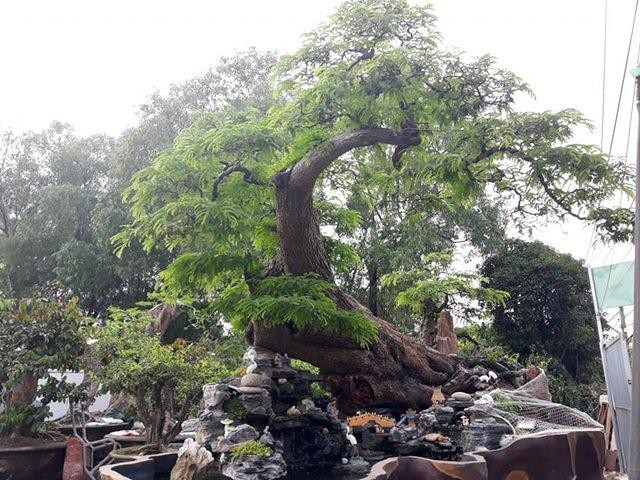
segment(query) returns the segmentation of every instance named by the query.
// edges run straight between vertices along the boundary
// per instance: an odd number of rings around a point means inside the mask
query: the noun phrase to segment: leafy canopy
[[[478,205],[486,198],[511,206],[514,221],[530,216],[573,216],[594,222],[617,240],[628,233],[617,220],[629,218],[626,210],[609,210],[596,207],[620,188],[627,189],[632,176],[623,163],[602,155],[594,146],[567,144],[575,128],[589,125],[575,110],[524,114],[513,110],[514,96],[529,92],[527,85],[511,72],[496,67],[493,59],[487,56],[469,61],[441,47],[430,9],[399,0],[349,0],[327,22],[308,34],[298,52],[281,58],[273,71],[275,101],[267,110],[249,106],[231,107],[199,119],[149,166],[135,174],[124,199],[130,203],[133,222],[114,238],[120,254],[134,241],[139,239],[147,250],[168,249],[177,257],[161,275],[161,288],[167,297],[199,296],[216,301],[221,314],[246,321],[317,323],[316,329],[344,329],[365,344],[374,340],[363,318],[328,309],[317,294],[326,287],[316,279],[291,279],[285,276],[259,281],[263,266],[272,265],[279,252],[273,176],[332,147],[337,134],[386,128],[404,139],[393,147],[380,143],[356,149],[326,170],[315,193],[315,213],[325,238],[325,247],[334,270],[349,270],[360,258],[341,236],[357,231],[362,215],[344,204],[358,175],[351,182],[333,183],[333,167],[355,163],[359,175],[364,166],[384,161],[394,168],[377,174],[375,180],[400,184],[406,193],[413,192],[450,211]],[[363,200],[375,205],[377,198],[372,194]]]
[[[490,308],[505,304],[508,292],[488,287],[482,284],[485,278],[475,274],[453,272],[447,275],[447,266],[451,263],[453,252],[448,251],[429,254],[425,258],[425,266],[421,269],[394,272],[383,277],[382,281],[384,285],[401,286],[402,290],[397,297],[396,302],[399,307],[407,307],[415,314],[421,314],[424,308],[425,301],[431,301],[436,304],[445,303],[449,304],[462,298],[478,301]]]

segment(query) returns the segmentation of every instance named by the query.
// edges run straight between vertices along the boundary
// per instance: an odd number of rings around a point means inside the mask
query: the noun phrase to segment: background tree
[[[346,2],[327,23],[307,35],[301,50],[281,60],[275,70],[277,103],[266,112],[253,108],[232,108],[201,118],[150,166],[136,174],[126,196],[135,221],[115,239],[121,251],[137,238],[147,247],[164,246],[177,257],[162,274],[164,293],[171,296],[195,295],[212,300],[212,308],[241,325],[249,325],[248,342],[290,354],[320,367],[334,391],[349,409],[378,405],[427,404],[434,385],[443,385],[446,392],[470,387],[470,374],[459,361],[411,341],[335,286],[335,272],[358,257],[332,233],[339,228],[355,228],[354,215],[335,215],[345,209],[339,200],[326,201],[327,169],[335,163],[387,161],[395,168],[397,179],[411,189],[423,183],[437,185],[437,194],[452,207],[469,205],[488,192],[513,199],[517,215],[573,216],[594,222],[602,229],[612,229],[611,219],[630,218],[626,210],[606,210],[594,207],[631,181],[624,163],[611,160],[589,145],[566,145],[574,129],[587,123],[577,112],[515,113],[513,97],[529,90],[513,73],[497,68],[488,56],[467,62],[439,47],[431,11],[399,0],[363,0]],[[620,237],[623,233],[616,224],[611,233]]]
[[[418,181],[409,187],[386,157],[379,157],[367,161],[335,164],[330,166],[325,177],[329,192],[339,191],[346,196],[345,206],[360,218],[355,231],[335,231],[339,239],[354,249],[360,260],[352,264],[345,270],[336,270],[336,280],[340,286],[369,308],[371,312],[386,319],[405,332],[412,333],[415,326],[414,318],[395,304],[400,291],[396,285],[380,283],[384,276],[396,271],[422,268],[426,255],[462,246],[471,254],[485,254],[500,246],[504,234],[503,205],[481,195],[467,205],[454,207],[441,196],[440,186],[427,181]],[[446,266],[441,257],[439,264],[442,269]]]
[[[183,83],[172,85],[167,96],[155,92],[139,109],[139,124],[126,131],[117,139],[96,135],[83,138],[76,136],[69,125],[55,123],[43,132],[18,135],[6,131],[0,139],[0,290],[10,297],[31,296],[36,291],[48,296],[71,292],[82,298],[81,305],[89,314],[105,316],[110,305],[130,306],[143,299],[154,289],[158,274],[168,263],[172,255],[158,249],[148,252],[135,242],[121,258],[115,257],[110,238],[131,220],[127,206],[122,204],[121,195],[134,172],[146,166],[162,151],[170,146],[178,133],[206,111],[215,111],[230,105],[265,110],[273,100],[267,75],[275,61],[275,54],[252,49],[220,60],[218,64],[207,72]]]
[[[452,258],[452,252],[446,251],[427,254],[424,259],[424,265],[419,269],[405,271],[401,270],[385,275],[382,280],[383,284],[397,287],[401,290],[396,299],[397,307],[407,307],[410,312],[417,316],[418,338],[426,346],[436,348],[437,322],[439,314],[447,309],[454,309],[458,307],[464,318],[474,317],[476,320],[481,314],[481,308],[473,304],[479,302],[490,308],[504,304],[507,292],[482,285],[483,278],[476,274],[462,273],[448,271]]]
[[[587,271],[583,263],[567,254],[562,254],[539,242],[527,242],[520,240],[509,240],[503,250],[487,259],[482,268],[487,286],[509,292],[509,296],[504,303],[493,307],[493,330],[497,341],[525,359],[535,354],[551,357],[561,364],[576,382],[590,382],[600,376],[601,370],[596,323],[593,318],[593,307]]]

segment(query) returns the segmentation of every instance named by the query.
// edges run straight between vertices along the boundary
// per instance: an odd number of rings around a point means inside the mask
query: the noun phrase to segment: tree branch
[[[288,186],[304,191],[311,191],[321,173],[336,159],[342,155],[356,148],[369,146],[380,143],[401,146],[405,149],[409,147],[420,143],[419,131],[415,129],[409,129],[399,132],[386,128],[363,128],[348,130],[337,135],[312,150],[308,157],[295,164],[288,173]],[[282,177],[276,176],[276,182]]]
[[[259,185],[260,183],[258,179],[254,175],[251,171],[241,164],[239,160],[233,164],[226,167],[215,180],[212,187],[211,200],[216,200],[218,196],[218,192],[219,186],[223,180],[229,176],[233,173],[238,172],[243,173],[243,177],[244,181],[250,184]]]
[[[565,205],[562,201],[552,190],[550,186],[542,174],[543,173],[537,173],[537,177],[545,192],[550,199],[562,210],[568,214],[580,220],[589,220],[588,218],[574,212],[569,206]]]

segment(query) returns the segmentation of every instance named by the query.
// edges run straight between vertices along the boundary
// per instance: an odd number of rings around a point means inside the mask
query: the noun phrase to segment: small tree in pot
[[[65,381],[64,372],[81,369],[81,354],[86,345],[85,329],[86,319],[77,304],[77,297],[66,303],[61,300],[49,301],[41,299],[10,300],[0,299],[0,381],[2,387],[2,403],[4,408],[0,413],[0,438],[9,436],[9,444],[15,446],[24,443],[33,444],[32,438],[42,437],[46,419],[49,414],[48,402],[65,400],[74,391],[73,386]],[[49,374],[50,369],[62,372],[60,381]],[[38,384],[39,379],[46,380]]]
[[[135,399],[136,410],[145,427],[146,443],[141,452],[166,451],[168,446],[181,431],[182,423],[197,406],[201,397],[203,385],[216,380],[229,372],[208,353],[204,346],[179,339],[170,344],[163,344],[159,335],[149,335],[147,326],[150,319],[137,309],[114,311],[110,320],[97,334],[97,351],[103,361],[103,368],[95,375],[101,382],[103,391],[126,394]]]

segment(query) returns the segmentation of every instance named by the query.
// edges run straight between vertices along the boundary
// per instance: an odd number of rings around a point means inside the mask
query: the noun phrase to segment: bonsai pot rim
[[[65,441],[48,442],[44,442],[40,444],[36,444],[20,446],[0,446],[0,453],[20,453],[34,451],[45,450],[54,450],[62,448],[66,448],[67,443],[65,439]]]

